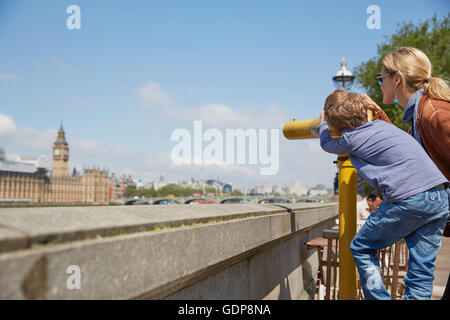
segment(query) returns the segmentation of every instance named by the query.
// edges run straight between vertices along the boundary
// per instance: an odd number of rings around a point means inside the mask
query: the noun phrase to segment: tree
[[[414,47],[423,51],[428,57],[433,65],[432,76],[439,77],[448,80],[450,73],[450,13],[444,18],[440,21],[436,15],[422,23],[415,25],[411,22],[398,25],[399,29],[395,34],[390,37],[386,37],[386,42],[382,43],[377,46],[377,55],[366,62],[362,63],[355,68],[354,72],[357,82],[365,88],[367,93],[386,113],[394,124],[398,127],[406,131],[409,129],[409,125],[402,122],[403,110],[400,106],[382,104],[382,92],[375,79],[377,73],[380,73],[382,65],[381,61],[384,56],[390,52],[405,46]]]
[[[124,191],[124,195],[127,197],[132,197],[136,196],[141,197],[165,197],[169,195],[173,195],[177,197],[186,197],[190,196],[195,193],[203,193],[203,189],[187,188],[174,184],[169,184],[157,190],[152,187],[147,189],[143,188],[136,189],[138,188],[131,186],[127,186]],[[215,193],[217,189],[210,187],[205,188],[206,193]]]
[[[132,197],[136,195],[136,187],[131,186],[127,186],[124,190],[125,191],[123,193],[125,197]]]
[[[236,189],[231,192],[231,196],[243,196],[242,192]]]

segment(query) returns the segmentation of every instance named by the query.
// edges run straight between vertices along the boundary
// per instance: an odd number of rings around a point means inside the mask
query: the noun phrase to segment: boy
[[[365,299],[391,299],[390,294],[384,287],[376,252],[404,238],[409,249],[408,272],[404,279],[406,286],[405,299],[430,299],[433,287],[435,259],[441,245],[441,236],[449,214],[448,209],[447,180],[422,148],[413,137],[400,129],[382,120],[368,121],[369,111],[378,111],[361,95],[338,89],[327,97],[318,128],[320,135],[321,147],[327,152],[339,154],[349,154],[352,164],[368,183],[378,191],[384,193],[384,200],[377,211],[371,214],[353,240],[350,247],[359,273]],[[338,140],[332,140],[327,126],[343,137]]]

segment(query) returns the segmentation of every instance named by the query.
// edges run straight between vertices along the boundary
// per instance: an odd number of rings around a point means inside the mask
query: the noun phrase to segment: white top
[[[357,222],[364,222],[360,220],[365,220],[369,217],[370,213],[369,207],[366,199],[364,199],[362,200],[357,202]]]

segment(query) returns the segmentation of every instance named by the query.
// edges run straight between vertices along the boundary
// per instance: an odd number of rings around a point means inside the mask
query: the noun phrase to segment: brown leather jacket
[[[450,181],[450,103],[442,100],[432,99],[426,96],[423,96],[419,102],[417,119],[419,135],[424,148],[446,178]]]
[[[419,135],[423,146],[427,153],[447,179],[450,181],[450,103],[442,100],[432,99],[427,96],[423,95],[419,102],[417,119]],[[392,123],[388,117],[382,109],[381,109],[374,115],[373,120],[383,120],[387,122]]]
[[[447,179],[450,180],[450,103],[440,100],[432,99],[426,96],[422,96],[419,102],[417,119],[419,136],[425,149],[430,157],[435,163]],[[446,237],[450,237],[450,220],[448,220],[445,228],[442,234]]]

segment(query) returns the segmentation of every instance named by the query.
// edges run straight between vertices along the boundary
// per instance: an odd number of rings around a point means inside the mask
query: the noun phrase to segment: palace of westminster
[[[69,154],[69,146],[66,140],[62,123],[52,149],[52,167],[51,174],[48,175],[47,169],[34,166],[26,163],[10,161],[5,160],[4,151],[0,149],[0,199],[29,199],[32,203],[51,204],[108,204],[108,189],[109,179],[107,170],[101,170],[97,168],[87,169],[83,169],[83,175],[73,173],[70,177],[68,168]]]

